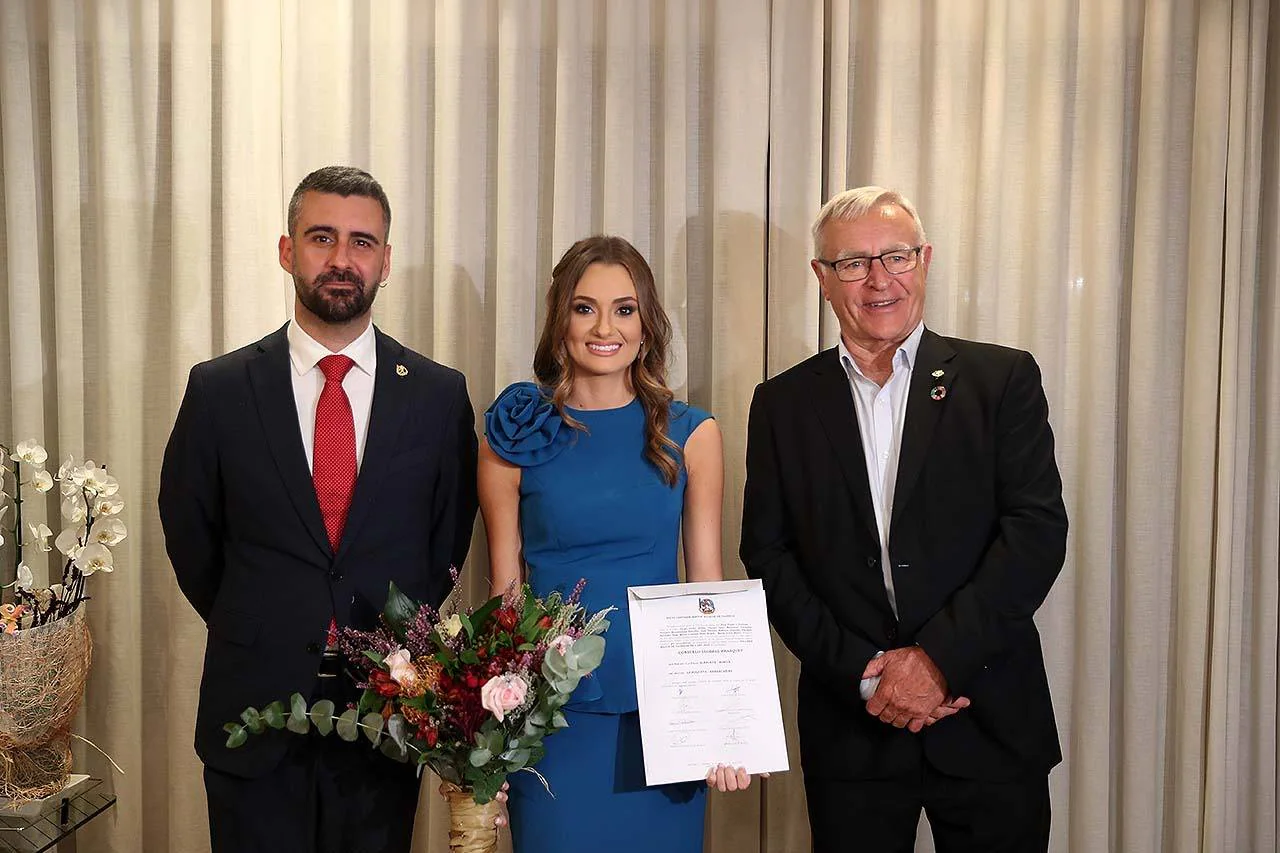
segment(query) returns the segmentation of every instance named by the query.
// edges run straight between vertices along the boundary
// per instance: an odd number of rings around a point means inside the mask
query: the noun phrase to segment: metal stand
[[[0,816],[0,853],[43,853],[57,848],[57,853],[76,853],[76,833],[78,829],[114,805],[116,798],[110,784],[101,779],[90,779],[88,785],[71,796],[64,797],[56,807],[38,816],[28,817]]]

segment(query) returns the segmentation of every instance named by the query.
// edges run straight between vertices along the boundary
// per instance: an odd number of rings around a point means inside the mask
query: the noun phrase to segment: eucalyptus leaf
[[[387,757],[402,763],[407,762],[410,757],[408,752],[404,745],[398,744],[390,738],[386,738],[381,741],[379,748],[380,752]]]
[[[484,748],[488,750],[491,754],[500,754],[504,749],[504,741],[503,732],[499,730],[495,730],[488,733],[485,739]]]
[[[559,679],[551,680],[551,685],[556,692],[566,697],[572,694],[581,679],[581,676],[570,676]]]
[[[530,756],[530,750],[525,748],[520,748],[504,754],[503,759],[505,761],[508,771],[513,772],[527,766]]]
[[[385,725],[385,721],[381,714],[371,712],[367,714],[361,719],[362,729],[365,735],[373,746],[377,746],[382,739],[382,735]]]
[[[604,654],[606,644],[604,638],[598,635],[589,635],[580,638],[572,645],[566,656],[566,661],[571,669],[584,673],[592,671],[600,665]]]
[[[359,730],[357,724],[357,713],[356,709],[348,709],[337,718],[336,727],[336,732],[342,740],[349,742],[353,742],[357,740],[359,736]]]
[[[265,729],[265,725],[257,709],[253,707],[248,707],[240,715],[245,726],[252,734],[261,734]]]
[[[569,724],[563,713],[558,711],[552,716],[551,723],[551,727],[557,730],[567,728]]]
[[[543,658],[542,671],[545,678],[549,681],[561,679],[568,675],[569,669],[564,655],[554,648],[548,648]]]
[[[224,728],[229,732],[229,736],[226,742],[227,749],[234,749],[243,745],[247,740],[248,734],[246,730],[243,726],[229,722]]]
[[[283,703],[277,700],[264,707],[261,713],[261,716],[266,725],[277,730],[284,728],[285,724],[285,719]]]
[[[471,751],[469,757],[469,762],[472,766],[477,768],[482,767],[488,763],[492,758],[492,752],[486,748],[481,747]]]
[[[296,717],[291,715],[287,718],[286,725],[287,729],[291,732],[299,734],[307,734],[310,730],[310,722],[308,716]]]
[[[326,698],[315,703],[310,712],[310,717],[318,733],[323,736],[327,736],[334,728],[333,712],[335,708],[334,703]]]
[[[403,751],[406,747],[408,728],[407,723],[402,714],[393,714],[387,721],[387,734]]]

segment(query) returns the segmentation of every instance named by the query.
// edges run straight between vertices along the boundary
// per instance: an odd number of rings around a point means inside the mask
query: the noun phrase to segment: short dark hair
[[[325,166],[310,173],[299,183],[290,200],[287,217],[288,235],[293,237],[300,213],[302,196],[309,191],[339,195],[345,197],[356,196],[374,199],[380,204],[384,217],[387,235],[389,236],[391,221],[391,211],[388,199],[381,185],[368,173],[358,168],[347,166]]]

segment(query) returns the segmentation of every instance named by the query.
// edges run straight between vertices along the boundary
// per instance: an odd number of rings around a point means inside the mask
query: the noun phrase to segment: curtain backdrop
[[[375,306],[375,322],[410,346],[465,372],[478,413],[506,383],[527,377],[552,264],[576,238],[601,230],[629,237],[652,263],[677,336],[670,380],[678,395],[715,412],[726,440],[725,571],[742,576],[737,559],[747,407],[755,384],[836,341],[839,331],[808,270],[810,221],[826,197],[848,186],[875,183],[902,189],[918,204],[935,251],[925,319],[937,331],[1031,349],[1043,369],[1071,523],[1066,569],[1038,616],[1066,760],[1051,776],[1054,852],[1273,851],[1277,845],[1277,663],[1280,575],[1280,16],[1257,0],[377,0],[4,0],[0,15],[0,441],[42,437],[54,457],[88,453],[120,478],[130,533],[111,576],[93,578],[95,661],[79,730],[117,760],[119,805],[85,831],[84,848],[114,851],[207,851],[207,819],[192,730],[205,631],[172,579],[155,508],[161,454],[191,365],[254,340],[287,320],[293,293],[274,256],[290,190],[307,171],[330,162],[363,166],[381,180],[393,203],[393,276]],[[807,851],[808,834],[794,725],[796,663],[779,644],[778,663],[793,769],[737,794],[710,797],[707,851]],[[446,850],[442,802],[424,785],[415,849]],[[465,580],[472,602],[485,592],[483,535],[478,535]],[[97,774],[109,769],[91,750],[77,759]],[[12,553],[4,546],[0,583],[12,580]]]

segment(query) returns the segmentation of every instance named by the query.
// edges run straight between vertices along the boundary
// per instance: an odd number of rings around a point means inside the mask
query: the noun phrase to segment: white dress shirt
[[[322,358],[335,354],[345,355],[352,359],[354,365],[347,373],[342,384],[351,406],[354,422],[357,468],[361,465],[370,417],[376,365],[376,343],[372,324],[358,337],[338,353],[334,353],[308,335],[296,322],[291,321],[286,331],[292,368],[292,384],[308,469],[313,470],[313,455],[316,411],[319,397],[325,383],[325,377],[318,365]]]
[[[866,463],[875,518],[881,544],[881,565],[888,601],[896,617],[898,613],[889,550],[890,525],[908,393],[913,368],[924,328],[922,321],[893,354],[891,375],[882,387],[865,376],[852,357],[842,338],[838,346],[840,359],[849,380]]]

